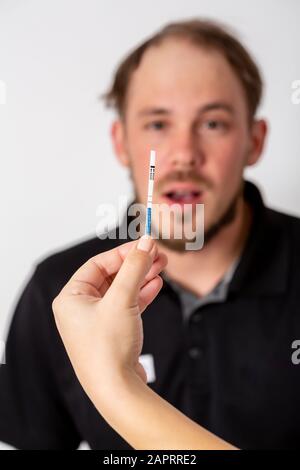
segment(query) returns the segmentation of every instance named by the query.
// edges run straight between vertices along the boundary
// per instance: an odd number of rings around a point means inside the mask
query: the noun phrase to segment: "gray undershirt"
[[[185,323],[195,311],[199,308],[209,303],[224,302],[227,297],[229,285],[231,281],[237,266],[239,260],[234,260],[236,261],[232,264],[223,277],[209,293],[202,297],[198,297],[197,295],[186,289],[173,280],[168,277],[165,272],[161,275],[179,296],[181,302],[183,313]]]

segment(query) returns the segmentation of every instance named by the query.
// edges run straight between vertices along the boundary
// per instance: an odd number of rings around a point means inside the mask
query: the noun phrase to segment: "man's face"
[[[130,167],[132,177],[138,202],[146,203],[147,197],[148,166],[150,149],[156,150],[157,156],[153,203],[188,204],[204,203],[205,223],[205,232],[219,222],[240,190],[244,167],[251,162],[251,149],[252,141],[248,121],[247,104],[242,86],[225,58],[218,51],[202,49],[184,40],[168,39],[159,45],[149,48],[144,55],[140,64],[132,76],[128,91],[125,117],[123,122],[116,123],[113,135],[119,142],[117,153],[124,164]]]

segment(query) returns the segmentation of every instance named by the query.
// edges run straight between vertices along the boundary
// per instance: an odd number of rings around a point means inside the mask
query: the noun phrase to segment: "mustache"
[[[202,175],[196,174],[192,171],[188,171],[176,170],[169,174],[161,180],[156,182],[155,186],[157,191],[160,192],[162,191],[166,184],[170,183],[183,182],[195,183],[201,187],[201,189],[205,188],[208,189],[212,186],[212,182],[208,179]]]

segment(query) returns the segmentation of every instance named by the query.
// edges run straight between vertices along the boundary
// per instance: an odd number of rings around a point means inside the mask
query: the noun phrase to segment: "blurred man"
[[[143,315],[145,339],[141,361],[147,371],[150,387],[201,425],[240,448],[296,448],[299,437],[297,426],[300,415],[297,397],[300,391],[300,374],[291,359],[293,341],[300,337],[298,278],[300,252],[297,243],[300,233],[300,220],[266,208],[257,186],[243,180],[245,168],[256,163],[262,154],[267,128],[265,121],[256,116],[262,93],[262,80],[256,64],[240,42],[218,24],[195,20],[168,25],[132,52],[119,66],[110,89],[105,96],[107,104],[115,107],[118,115],[112,125],[111,135],[116,155],[124,166],[129,167],[137,202],[146,203],[149,149],[157,151],[154,203],[180,206],[205,204],[204,245],[200,251],[186,251],[186,239],[160,238],[159,243],[169,260],[164,276],[164,286],[158,297]],[[38,265],[18,304],[12,323],[7,345],[6,365],[0,368],[0,439],[20,448],[45,449],[76,448],[83,439],[94,449],[129,449],[128,445],[100,418],[77,381],[56,330],[51,309],[51,302],[74,271],[87,259],[124,241],[94,238],[50,257]],[[154,218],[154,231],[161,233],[158,221]]]

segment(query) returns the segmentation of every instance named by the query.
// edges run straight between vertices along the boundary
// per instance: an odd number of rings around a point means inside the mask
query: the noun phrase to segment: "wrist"
[[[134,387],[136,389],[148,387],[136,371],[132,368],[128,366],[112,363],[106,363],[104,367],[99,367],[99,374],[81,378],[80,376],[80,380],[86,392],[93,402],[98,402],[100,407],[108,402],[111,403],[118,399],[122,398],[124,394],[129,392]]]

